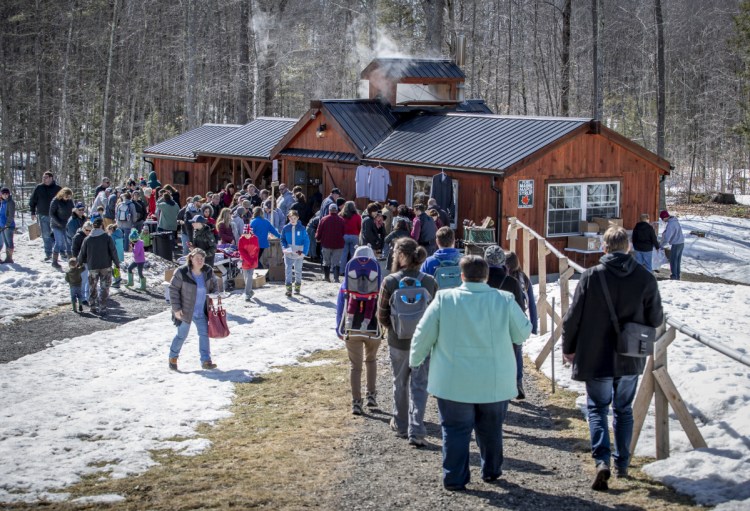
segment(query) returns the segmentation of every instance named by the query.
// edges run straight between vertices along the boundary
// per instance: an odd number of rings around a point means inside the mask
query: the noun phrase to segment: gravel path
[[[502,479],[493,483],[484,483],[479,475],[480,460],[475,442],[471,446],[471,481],[466,492],[447,492],[441,488],[441,435],[436,400],[430,396],[426,417],[428,447],[417,449],[408,445],[406,440],[396,438],[388,426],[392,401],[387,344],[383,342],[379,354],[378,377],[379,408],[356,420],[360,422],[350,450],[350,461],[343,472],[350,475],[336,484],[337,500],[330,506],[339,509],[396,509],[425,510],[448,509],[521,509],[566,510],[643,509],[626,503],[618,495],[627,483],[611,480],[609,494],[589,490],[593,464],[588,455],[574,446],[578,440],[561,438],[554,429],[552,419],[543,405],[543,395],[530,378],[526,378],[527,396],[526,401],[512,401],[504,428],[504,462]]]
[[[120,293],[110,296],[108,303],[108,315],[104,318],[92,315],[86,306],[82,314],[73,313],[69,305],[56,307],[35,316],[6,325],[0,325],[0,364],[9,362],[30,354],[47,349],[52,341],[84,335],[97,331],[113,329],[123,324],[168,310],[164,299],[163,288],[159,286],[149,288],[146,292],[128,290],[123,287]]]

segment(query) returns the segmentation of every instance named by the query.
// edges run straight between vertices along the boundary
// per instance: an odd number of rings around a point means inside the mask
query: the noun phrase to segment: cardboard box
[[[34,222],[34,223],[29,224],[28,229],[29,235],[29,239],[32,241],[37,239],[42,236],[41,235],[41,228],[39,223],[38,222]]]
[[[175,271],[175,268],[166,268],[164,278],[165,282],[171,282],[173,275]]]
[[[242,272],[241,272],[233,279],[234,281],[234,285],[235,289],[240,289],[240,290],[244,289],[245,285],[245,281],[244,276]]]
[[[599,233],[599,224],[594,222],[579,221],[579,230],[583,233]]]
[[[603,233],[612,225],[617,225],[623,227],[623,220],[620,218],[611,218],[593,217],[592,221],[599,225],[599,232]]]
[[[268,270],[256,270],[253,274],[253,289],[263,287],[266,283]]]
[[[597,251],[601,250],[601,241],[599,237],[575,236],[568,236],[568,248],[579,250],[588,251]]]
[[[284,265],[276,265],[272,266],[267,270],[266,279],[271,282],[276,282],[280,281],[283,282],[285,278],[285,269]]]

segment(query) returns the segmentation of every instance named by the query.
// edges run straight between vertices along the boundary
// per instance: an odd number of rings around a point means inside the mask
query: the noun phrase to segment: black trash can
[[[172,232],[159,232],[151,234],[153,246],[154,254],[165,259],[165,260],[172,261],[173,257],[174,237]]]

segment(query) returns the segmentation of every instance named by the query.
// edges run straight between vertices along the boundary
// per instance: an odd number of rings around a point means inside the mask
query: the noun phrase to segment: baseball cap
[[[85,205],[81,202],[78,202],[76,205],[76,209],[85,209]]]
[[[202,215],[196,215],[191,219],[191,223],[199,223],[206,224],[207,222],[206,218]]]
[[[200,202],[202,199],[200,195],[197,195],[191,198],[192,202]]]
[[[90,219],[91,223],[95,225],[95,224],[99,223],[100,225],[103,221],[102,216],[98,214],[93,214]]]

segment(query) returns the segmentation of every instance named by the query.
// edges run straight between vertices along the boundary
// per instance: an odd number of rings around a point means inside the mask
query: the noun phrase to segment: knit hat
[[[7,187],[2,187],[4,188],[0,189],[0,194],[5,193],[11,194],[10,193],[10,189]]]
[[[486,248],[484,254],[485,259],[488,265],[494,267],[504,266],[506,258],[505,253],[501,247],[497,245],[491,245]]]
[[[246,224],[243,229],[243,233],[246,234],[252,234],[253,232],[252,228],[250,224]]]
[[[131,230],[129,237],[129,241],[133,243],[137,242],[140,239],[139,234],[137,230],[133,229],[134,230]]]
[[[666,210],[662,210],[659,215],[660,219],[662,220],[666,220],[670,215],[668,211]]]

